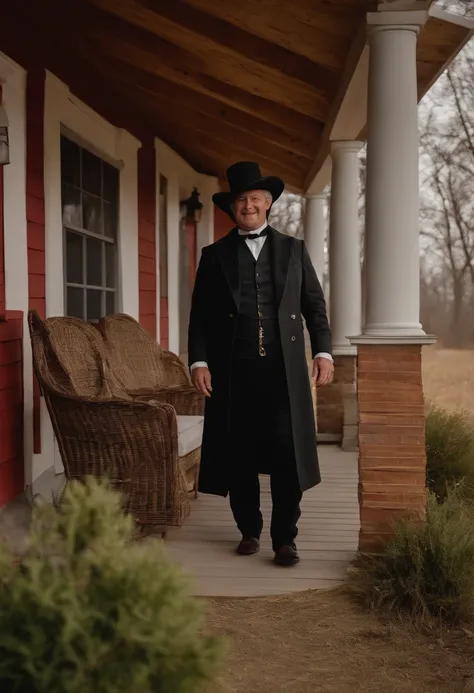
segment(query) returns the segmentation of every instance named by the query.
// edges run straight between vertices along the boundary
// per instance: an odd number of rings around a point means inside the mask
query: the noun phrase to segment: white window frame
[[[44,122],[44,173],[46,241],[45,253],[46,271],[46,310],[48,316],[64,315],[64,276],[63,229],[61,207],[61,169],[60,145],[61,133],[73,139],[80,145],[120,169],[119,206],[117,248],[118,257],[117,290],[117,303],[121,310],[138,320],[139,314],[138,231],[138,169],[137,154],[141,144],[136,138],[124,129],[117,128],[109,123],[71,93],[69,87],[52,74],[46,71]]]

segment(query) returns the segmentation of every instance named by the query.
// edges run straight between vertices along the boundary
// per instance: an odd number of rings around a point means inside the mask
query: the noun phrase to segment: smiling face
[[[239,228],[245,231],[251,232],[259,228],[265,224],[267,217],[267,212],[270,208],[271,204],[271,200],[269,194],[262,190],[254,190],[245,192],[237,196],[233,204],[233,211],[235,219]]]

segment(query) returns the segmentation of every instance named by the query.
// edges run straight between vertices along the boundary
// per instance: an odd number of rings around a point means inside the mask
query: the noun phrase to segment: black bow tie
[[[266,227],[259,233],[251,233],[241,234],[241,236],[244,240],[249,239],[256,239],[260,237],[264,237],[268,235],[268,227]]]

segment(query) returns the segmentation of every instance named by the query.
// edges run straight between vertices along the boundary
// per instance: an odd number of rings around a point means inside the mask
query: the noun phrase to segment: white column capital
[[[346,154],[358,154],[364,145],[363,141],[351,140],[335,140],[330,142],[330,152],[332,157],[341,153]]]
[[[423,10],[402,10],[398,11],[368,12],[366,18],[369,36],[372,34],[387,31],[406,31],[418,34],[421,28],[426,22],[429,16],[427,11]]]

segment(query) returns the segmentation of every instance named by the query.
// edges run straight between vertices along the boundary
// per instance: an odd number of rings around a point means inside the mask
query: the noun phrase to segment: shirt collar
[[[244,231],[240,229],[238,229],[238,231],[239,235],[243,235],[244,236],[250,234],[257,234],[261,232],[268,226],[268,222],[266,221],[260,228],[250,231]]]

